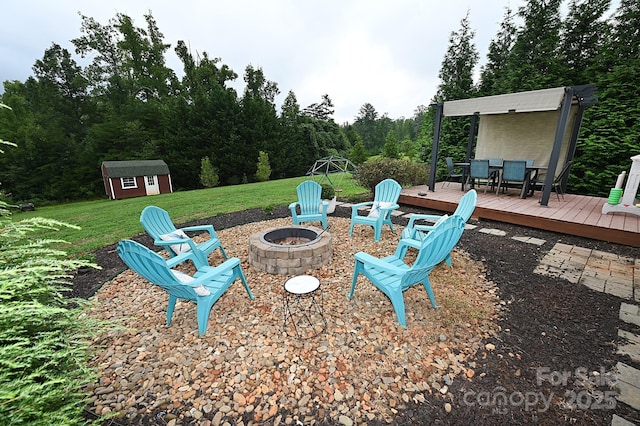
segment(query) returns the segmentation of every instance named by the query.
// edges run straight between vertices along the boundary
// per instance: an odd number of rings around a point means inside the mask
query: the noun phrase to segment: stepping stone
[[[634,334],[624,330],[618,330],[618,336],[623,339],[625,339],[629,342],[619,346],[617,353],[624,355],[629,355],[632,361],[640,363],[640,336]]]
[[[523,236],[515,236],[511,239],[526,243],[540,246],[544,244],[546,241],[538,238]]]
[[[618,362],[616,366],[618,372],[615,386],[619,392],[616,398],[617,400],[626,404],[637,410],[640,410],[640,387],[640,371],[622,362]]]
[[[621,306],[619,313],[619,317],[622,321],[640,326],[640,306],[626,303],[622,301]]]
[[[487,228],[483,228],[478,231],[480,232],[492,235],[501,236],[505,236],[506,234],[506,232],[498,229]]]
[[[611,426],[637,426],[633,423],[619,416],[614,414],[612,418]]]

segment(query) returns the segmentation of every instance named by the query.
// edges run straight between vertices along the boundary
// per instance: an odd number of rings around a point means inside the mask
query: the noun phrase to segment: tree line
[[[471,27],[468,14],[462,21],[459,29],[451,33],[448,49],[443,60],[439,76],[441,82],[432,103],[564,86],[595,84],[598,89],[598,104],[586,109],[569,181],[569,191],[580,194],[606,196],[622,170],[628,170],[631,164],[630,157],[640,154],[640,110],[637,105],[640,89],[640,5],[636,0],[622,0],[611,14],[611,0],[572,0],[567,3],[566,14],[562,13],[563,0],[530,0],[516,11],[506,8],[499,30],[489,45],[486,61],[481,67],[479,81],[474,83],[473,73],[478,63],[479,56],[473,42],[474,32]],[[452,117],[442,121],[440,155],[464,159],[471,121],[466,117]],[[431,141],[427,138],[422,141],[419,155],[424,161],[430,157]],[[432,135],[434,110],[431,108],[423,130],[425,136]]]
[[[269,80],[262,69],[247,65],[242,76],[245,86],[240,94],[230,84],[239,78],[235,71],[208,53],[194,54],[182,40],[174,48],[182,66],[181,78],[164,63],[169,48],[151,13],[147,14],[144,28],[137,27],[129,16],[119,13],[105,24],[82,15],[80,36],[72,40],[76,55],[92,60],[85,66],[79,66],[71,53],[54,42],[33,65],[33,75],[25,81],[5,81],[1,101],[13,109],[0,111],[0,138],[17,143],[0,158],[0,191],[12,194],[14,200],[35,201],[79,200],[105,196],[99,167],[104,160],[162,159],[168,163],[176,190],[201,188],[201,164],[206,157],[220,185],[257,181],[258,166],[267,156],[272,179],[304,175],[316,159],[331,155],[344,156],[359,164],[372,154],[429,162],[433,129],[433,107],[417,106],[413,117],[393,119],[377,112],[372,104],[364,103],[352,124],[337,124],[333,118],[333,103],[327,93],[318,102],[301,108],[293,91],[288,92],[278,113],[274,99],[281,93],[277,83]],[[566,16],[561,15],[562,0],[530,0],[515,12],[507,7],[500,28],[490,45],[477,82],[473,71],[480,65],[468,12],[458,30],[452,32],[439,74],[440,83],[431,104],[448,100],[590,83],[598,85],[600,103],[586,111],[569,188],[576,193],[605,195],[618,173],[629,167],[629,157],[638,154],[640,132],[636,102],[640,85],[639,7],[636,1],[622,0],[613,15],[607,16],[611,0],[569,1]],[[442,123],[440,156],[463,157],[470,124],[465,118],[449,118]]]

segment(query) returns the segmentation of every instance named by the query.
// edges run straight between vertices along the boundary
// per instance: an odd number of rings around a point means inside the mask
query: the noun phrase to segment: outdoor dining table
[[[532,165],[527,165],[526,168],[525,180],[521,192],[520,198],[524,198],[534,195],[535,185],[541,170],[546,170],[548,166]],[[462,167],[463,171],[461,190],[464,191],[469,173],[470,162],[455,162],[453,166],[458,166]],[[489,169],[497,170],[501,174],[502,165],[496,164],[491,164]]]

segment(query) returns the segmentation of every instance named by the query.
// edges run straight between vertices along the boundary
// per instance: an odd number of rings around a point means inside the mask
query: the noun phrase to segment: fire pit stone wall
[[[332,255],[332,238],[331,234],[314,227],[309,227],[292,226],[292,228],[306,228],[315,231],[319,238],[307,243],[298,245],[282,245],[269,242],[264,239],[264,235],[269,233],[279,228],[272,228],[249,236],[249,262],[253,268],[272,274],[291,275],[300,275],[309,270],[318,269],[330,262]]]

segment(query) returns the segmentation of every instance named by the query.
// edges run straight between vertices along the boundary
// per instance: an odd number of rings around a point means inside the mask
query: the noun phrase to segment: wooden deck
[[[555,192],[551,194],[548,207],[544,207],[539,204],[539,191],[532,197],[524,199],[519,198],[519,191],[513,188],[506,194],[497,195],[489,189],[485,195],[483,185],[478,191],[478,202],[472,218],[498,221],[604,241],[636,247],[640,247],[640,216],[620,213],[601,215],[601,210],[606,198],[565,194],[564,200],[557,201]],[[426,186],[419,186],[403,189],[399,199],[399,203],[446,212],[454,212],[460,198],[464,194],[459,183],[451,183],[442,188],[442,183],[438,182],[433,192]]]

